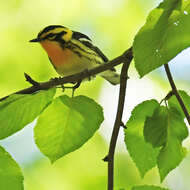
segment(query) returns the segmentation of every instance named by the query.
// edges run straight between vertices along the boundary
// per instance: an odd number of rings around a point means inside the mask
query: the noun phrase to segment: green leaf
[[[161,187],[149,185],[143,185],[141,186],[135,186],[131,189],[134,190],[170,190],[162,187]]]
[[[0,189],[3,190],[24,190],[23,181],[24,178],[23,177],[21,170],[19,166],[13,159],[9,153],[7,152],[0,146]]]
[[[188,131],[183,118],[179,112],[175,108],[171,108],[168,110],[168,114],[167,129],[167,140],[166,144],[162,148],[158,157],[158,165],[161,181],[163,181],[167,174],[172,170],[177,167],[182,160],[185,156],[185,150],[182,146],[182,142],[188,135]]]
[[[45,90],[32,94],[27,94],[23,95],[15,94],[10,96],[6,99],[4,101],[0,102],[0,139],[6,138],[7,137],[22,129],[25,126],[33,121],[49,104],[52,100],[55,93],[55,89],[51,89],[49,90]]]
[[[144,129],[144,134],[145,140],[153,145],[153,147],[159,147],[165,144],[166,142],[167,135],[167,131],[168,113],[167,108],[163,106],[156,108],[153,115],[151,117],[147,117],[145,122]]]
[[[52,162],[53,162],[65,155],[77,149],[83,145],[88,139],[90,139],[99,127],[103,120],[104,120],[103,113],[101,106],[99,105],[93,100],[84,96],[77,96],[73,98],[69,98],[68,96],[60,96],[52,102],[52,104],[42,113],[37,122],[37,124],[34,130],[35,134],[35,140],[37,145],[43,154],[49,157]]]
[[[185,117],[185,116],[182,109],[177,100],[175,96],[176,95],[174,95],[170,97],[168,101],[168,103],[169,107],[173,107],[177,109],[181,114],[183,117],[184,119]],[[190,97],[185,91],[181,90],[177,91],[179,92],[179,94],[183,101],[188,111],[189,114],[190,112]]]
[[[129,153],[136,165],[142,177],[146,174],[145,173],[156,165],[156,162],[158,153],[158,149],[154,149],[150,143],[145,142],[143,134],[143,129],[145,120],[147,116],[151,116],[156,108],[159,107],[159,103],[155,100],[149,100],[142,103],[135,107],[129,120],[126,124],[127,128],[125,131],[125,142]]]
[[[147,117],[144,128],[144,134],[146,141],[151,143],[154,147],[157,147],[162,146],[162,148],[158,156],[157,162],[159,170],[161,180],[162,182],[165,177],[165,176],[181,162],[185,155],[184,149],[182,146],[182,142],[188,135],[188,131],[186,126],[184,122],[184,119],[178,110],[174,107],[168,109],[168,108],[161,106],[157,108],[156,108],[153,115],[151,117]]]
[[[140,76],[142,77],[146,74],[164,64],[168,63],[172,59],[180,52],[186,48],[190,46],[190,26],[189,22],[190,18],[190,1],[182,0],[166,0],[152,11],[150,13],[147,19],[146,23],[140,30],[136,36],[133,44],[133,48],[135,64],[137,70]]]

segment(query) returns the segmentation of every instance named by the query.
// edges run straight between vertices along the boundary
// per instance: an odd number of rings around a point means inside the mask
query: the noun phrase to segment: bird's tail
[[[99,75],[101,76],[108,81],[113,85],[116,85],[120,83],[120,75],[116,73],[117,72],[110,70],[108,70],[103,72]]]

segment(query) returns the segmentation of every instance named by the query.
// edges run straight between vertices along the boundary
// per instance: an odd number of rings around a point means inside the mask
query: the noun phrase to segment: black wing
[[[109,60],[108,59],[99,48],[95,46],[88,41],[81,41],[82,43],[88,47],[93,50],[101,57],[104,62],[108,62]],[[113,68],[109,70],[116,71],[116,70],[117,69]]]
[[[99,48],[95,46],[91,43],[91,39],[86,35],[82,33],[73,31],[72,39],[73,38],[77,40],[81,40],[79,41],[84,44],[86,46],[93,50],[101,57],[104,62],[108,62],[109,61],[108,59]],[[110,70],[115,71],[116,71],[114,68]],[[90,41],[87,41],[88,40]]]
[[[93,50],[101,57],[104,62],[107,62],[108,60],[108,58],[103,54],[99,48],[91,44],[93,43],[89,42],[90,40],[91,42],[91,39],[86,35],[79,32],[77,32],[73,31],[73,33],[72,38],[78,40],[82,41],[80,42],[82,43],[86,46]],[[89,41],[87,41],[88,39]]]
[[[93,45],[91,45],[93,44],[88,41],[81,41],[84,45],[95,51],[102,59],[105,63],[106,61],[107,63],[108,59],[102,52],[99,48]]]
[[[91,39],[86,35],[79,32],[73,31],[73,33],[72,38],[77,40],[81,40],[79,39],[83,38],[91,41]]]

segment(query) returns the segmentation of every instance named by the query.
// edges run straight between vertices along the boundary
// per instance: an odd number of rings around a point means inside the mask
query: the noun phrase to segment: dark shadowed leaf
[[[154,113],[151,117],[147,117],[146,122],[145,120],[144,133],[145,140],[153,145],[153,147],[159,147],[165,144],[166,142],[167,135],[167,131],[168,113],[167,108],[163,106],[161,106],[156,109],[155,109]]]
[[[167,129],[167,140],[165,144],[161,150],[157,162],[159,170],[161,181],[163,181],[167,174],[172,170],[177,167],[185,156],[186,150],[182,146],[182,142],[188,135],[188,131],[183,118],[176,108],[171,108],[168,110]]]
[[[176,98],[174,94],[168,101],[169,107],[175,107],[181,114],[185,119],[185,116],[181,107],[179,104],[179,103]],[[179,90],[179,92],[178,90],[179,94],[183,101],[189,113],[190,113],[190,97],[185,91]]]
[[[185,155],[185,150],[182,146],[182,142],[188,135],[188,131],[186,126],[184,122],[184,119],[180,112],[174,107],[168,108],[161,106],[156,109],[155,109],[154,113],[151,117],[147,117],[145,124],[144,130],[144,134],[146,141],[150,143],[155,147],[162,147],[159,154],[157,159],[157,163],[159,170],[161,181],[163,181],[163,180],[170,171],[177,167],[184,157]]]
[[[128,127],[125,131],[125,142],[129,153],[136,165],[139,170],[142,177],[144,176],[147,171],[148,171],[156,165],[157,156],[159,152],[158,153],[158,149],[154,149],[151,144],[147,143],[144,139],[143,132],[144,123],[146,119],[146,117],[151,116],[156,108],[159,107],[159,103],[155,100],[150,100],[142,103],[135,107],[129,120],[126,125]]]

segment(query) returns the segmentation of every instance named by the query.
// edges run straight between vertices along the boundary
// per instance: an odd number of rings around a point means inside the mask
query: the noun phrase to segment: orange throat
[[[56,42],[46,41],[44,41],[40,43],[45,51],[46,51],[54,66],[57,67],[61,66],[62,65],[67,63],[68,62],[70,57],[72,53],[69,49],[64,49]]]

